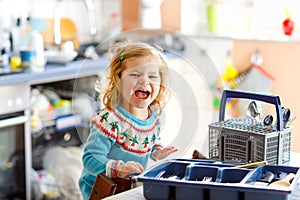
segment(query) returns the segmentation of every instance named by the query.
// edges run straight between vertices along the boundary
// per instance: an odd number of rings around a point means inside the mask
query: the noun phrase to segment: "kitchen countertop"
[[[106,57],[102,57],[98,60],[92,60],[88,59],[80,60],[75,61],[64,64],[46,64],[44,72],[33,72],[27,71],[18,73],[14,73],[5,75],[0,75],[0,86],[9,85],[14,85],[27,83],[30,85],[38,84],[70,79],[80,77],[95,75],[107,68],[109,65],[109,61]],[[179,52],[178,55],[173,53],[163,52],[167,59],[171,59],[175,58],[182,54],[182,52]]]
[[[95,75],[99,72],[104,70],[108,65],[108,60],[104,58],[100,58],[100,59],[96,61],[92,60],[81,60],[75,61],[65,64],[46,64],[44,72],[25,72],[17,73],[6,75],[0,75],[0,86],[7,85],[14,85],[26,83],[30,85],[50,82],[68,79],[87,76]]]
[[[126,200],[130,199],[139,200],[146,200],[146,199],[143,195],[143,187],[141,186],[122,193],[120,193],[103,199],[108,200]],[[300,167],[300,153],[291,152],[291,158],[289,166],[291,166]],[[300,182],[298,179],[297,189],[295,189],[295,192],[291,200],[300,200]]]

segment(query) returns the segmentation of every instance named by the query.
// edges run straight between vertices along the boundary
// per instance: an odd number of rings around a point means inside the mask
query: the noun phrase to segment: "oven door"
[[[24,112],[19,112],[11,114],[0,115],[0,199],[26,199],[26,175],[25,148],[25,135],[26,125],[28,118]]]

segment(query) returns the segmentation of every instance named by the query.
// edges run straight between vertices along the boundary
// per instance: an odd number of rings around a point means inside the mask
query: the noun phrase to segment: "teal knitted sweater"
[[[91,121],[90,128],[90,133],[87,139],[82,158],[83,164],[83,170],[79,182],[79,186],[84,200],[89,199],[90,194],[97,175],[103,173],[110,177],[116,177],[116,170],[118,166],[128,161],[134,161],[138,162],[146,169],[148,160],[154,149],[161,145],[159,136],[160,130],[160,122],[154,111],[151,111],[151,116],[146,120],[142,120],[137,118],[122,107],[123,106],[119,106],[114,110],[108,109],[106,108],[98,112]]]

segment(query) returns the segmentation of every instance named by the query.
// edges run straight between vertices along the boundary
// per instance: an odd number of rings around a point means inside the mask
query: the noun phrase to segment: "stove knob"
[[[13,105],[13,100],[7,100],[7,107],[11,108]]]
[[[19,97],[17,98],[16,99],[16,105],[18,106],[22,106],[23,102],[23,100]]]

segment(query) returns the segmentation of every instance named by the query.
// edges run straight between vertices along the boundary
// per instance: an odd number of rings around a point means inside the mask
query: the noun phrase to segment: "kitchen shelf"
[[[193,34],[187,34],[187,36],[194,38],[207,38],[214,39],[212,38],[218,39],[237,40],[248,40],[265,41],[284,42],[291,42],[296,43],[300,42],[300,36],[293,36],[291,37],[279,34],[271,34],[263,33],[259,34],[249,33],[241,33],[243,32],[237,33],[238,32],[232,33],[225,33],[219,32],[221,33],[206,32],[202,31],[204,32],[201,32]]]

